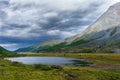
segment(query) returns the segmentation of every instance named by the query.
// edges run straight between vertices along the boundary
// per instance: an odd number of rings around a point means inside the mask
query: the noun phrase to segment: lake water
[[[13,58],[4,58],[11,61],[12,62],[20,62],[24,64],[30,64],[28,65],[39,64],[52,65],[88,65],[89,63],[84,61],[83,59],[72,58],[60,57],[17,57]]]

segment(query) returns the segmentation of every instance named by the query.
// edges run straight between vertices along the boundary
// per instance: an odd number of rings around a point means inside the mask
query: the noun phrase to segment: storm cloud
[[[111,0],[113,1],[105,0],[28,0],[0,0],[0,46],[2,46],[10,50],[13,50],[21,47],[25,47],[48,40],[61,39],[59,40],[64,39],[71,36],[79,33],[79,34],[86,28],[99,18],[109,7],[109,6],[114,4],[115,3],[120,1],[118,0]]]

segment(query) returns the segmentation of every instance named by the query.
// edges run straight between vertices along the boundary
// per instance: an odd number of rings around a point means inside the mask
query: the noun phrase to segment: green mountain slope
[[[109,8],[98,20],[91,25],[84,31],[80,34],[78,34],[69,38],[68,38],[61,42],[53,45],[52,46],[46,45],[38,47],[36,47],[34,48],[34,46],[33,46],[29,48],[33,48],[35,49],[29,49],[32,50],[34,52],[107,52],[109,53],[114,52],[118,52],[119,54],[120,50],[120,3],[118,3],[114,5]],[[23,50],[26,48],[22,49]]]
[[[109,8],[96,22],[91,25],[84,31],[80,34],[78,34],[69,38],[65,39],[66,40],[62,43],[54,46],[48,49],[43,50],[41,51],[45,51],[50,52],[50,51],[57,52],[109,52],[107,53],[116,52],[120,52],[120,11],[119,13],[120,7],[120,3],[118,3],[114,5]]]
[[[56,45],[62,42],[63,41],[57,40],[50,40],[52,41],[48,41],[38,44],[28,47],[24,48],[21,48],[15,51],[16,52],[38,52],[42,50],[47,49],[54,46],[55,45]]]
[[[16,56],[18,54],[7,50],[0,46],[0,57],[4,56],[2,57],[7,56]]]

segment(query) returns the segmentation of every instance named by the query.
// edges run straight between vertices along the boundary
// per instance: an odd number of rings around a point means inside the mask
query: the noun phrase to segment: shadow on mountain
[[[97,52],[102,53],[115,53],[113,52],[119,53],[120,51],[120,33],[116,30],[119,30],[120,28],[119,26],[115,27],[109,29],[94,33],[84,35],[78,38],[71,43],[69,44],[66,43],[68,42],[63,42],[52,47],[50,47],[46,49],[39,50],[33,51],[36,52],[51,52],[68,53],[66,52],[71,53],[99,53]]]

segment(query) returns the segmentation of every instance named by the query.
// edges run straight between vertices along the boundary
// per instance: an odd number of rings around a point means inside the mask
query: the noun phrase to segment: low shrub
[[[37,64],[33,66],[36,68],[34,69],[38,69],[46,71],[51,70],[51,67],[47,65]]]
[[[11,65],[14,66],[21,67],[25,67],[25,64],[18,62],[12,62]]]
[[[53,69],[63,70],[63,67],[54,65],[50,67]]]
[[[51,70],[58,69],[56,70],[60,70],[64,69],[60,66],[52,65],[53,66],[48,65],[36,64],[38,65],[34,65],[35,69],[38,69],[46,71]]]

